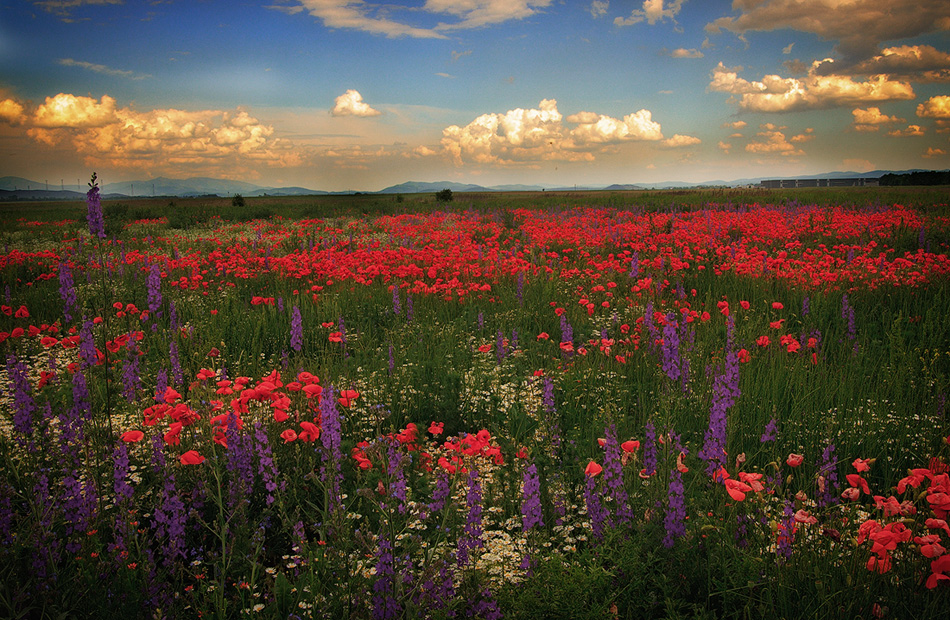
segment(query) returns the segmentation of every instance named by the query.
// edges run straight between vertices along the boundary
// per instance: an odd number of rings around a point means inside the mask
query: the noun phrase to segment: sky
[[[375,191],[404,181],[453,181],[483,185],[518,184],[557,186],[691,182],[805,175],[823,172],[950,168],[950,3],[945,0],[635,0],[417,0],[409,2],[362,0],[0,0],[0,176],[18,176],[73,188],[95,171],[104,182],[193,177],[227,178],[272,187],[297,186],[326,191]]]

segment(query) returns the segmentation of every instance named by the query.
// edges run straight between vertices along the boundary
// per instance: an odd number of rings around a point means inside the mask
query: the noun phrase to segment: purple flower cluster
[[[584,495],[587,514],[590,521],[593,535],[595,541],[599,541],[603,540],[607,518],[607,511],[603,505],[593,476],[586,476],[586,483]]]
[[[291,318],[291,324],[290,345],[293,350],[297,352],[301,352],[303,345],[303,337],[302,318],[298,305],[293,306]]]
[[[681,377],[681,363],[679,347],[680,343],[680,338],[678,330],[678,326],[675,320],[675,314],[671,312],[667,316],[667,321],[663,329],[663,345],[661,351],[662,366],[665,373],[671,381],[675,381]]]
[[[624,483],[622,464],[622,454],[616,434],[615,424],[610,424],[605,428],[604,461],[604,479],[605,491],[612,499],[616,507],[615,523],[623,523],[630,522],[633,517]]]
[[[431,514],[440,511],[445,507],[446,501],[451,495],[451,488],[447,472],[443,470],[438,475],[435,488],[433,492],[432,502],[428,506],[428,512]]]
[[[264,483],[267,494],[265,502],[268,507],[272,505],[276,500],[274,495],[278,490],[277,480],[279,476],[270,445],[267,434],[261,422],[257,421],[254,425],[255,430],[256,448],[259,460],[258,472]]]
[[[402,310],[400,297],[399,290],[398,286],[393,286],[393,293],[392,297],[393,311],[395,315],[400,315]]]
[[[540,497],[540,480],[538,476],[536,465],[532,463],[525,468],[523,476],[522,527],[525,532],[536,526],[540,527],[544,527]]]
[[[656,433],[655,427],[652,421],[648,420],[645,425],[645,431],[643,447],[644,449],[644,468],[643,475],[648,476],[655,475],[658,461]]]
[[[772,417],[766,426],[763,433],[760,438],[760,443],[777,441],[777,421],[775,417]]]
[[[92,321],[84,321],[80,331],[79,354],[79,358],[81,362],[80,367],[85,369],[96,365],[98,358],[94,341]]]
[[[838,503],[839,499],[837,491],[839,487],[837,469],[837,460],[835,454],[835,443],[829,442],[823,451],[820,459],[817,472],[818,480],[818,494],[815,501],[820,509]]]
[[[389,441],[387,446],[388,466],[387,470],[390,478],[388,491],[390,496],[397,501],[397,509],[400,514],[405,514],[406,510],[407,492],[407,486],[403,468],[403,460],[398,450],[399,442],[394,439]]]
[[[675,468],[671,471],[668,489],[667,507],[664,522],[666,533],[663,543],[666,548],[673,548],[675,539],[686,535],[685,519],[686,515],[682,474]]]
[[[10,354],[7,358],[6,365],[7,375],[10,381],[10,387],[14,400],[14,414],[13,418],[14,430],[21,436],[17,439],[22,442],[33,432],[33,415],[36,409],[34,400],[30,393],[31,386],[27,376],[27,365],[17,360],[16,355]]]
[[[550,446],[552,455],[556,455],[561,443],[561,439],[554,397],[554,381],[549,377],[544,377],[543,381],[542,400],[543,405],[546,416],[549,436],[548,443]]]
[[[786,499],[784,506],[783,517],[780,523],[777,541],[776,552],[779,557],[785,560],[790,559],[793,551],[793,547],[795,530],[794,505],[790,500]]]
[[[161,270],[158,264],[153,263],[150,267],[147,279],[147,295],[149,315],[154,320],[161,315],[162,296],[161,291]],[[157,328],[153,322],[153,331]]]
[[[710,475],[721,467],[724,462],[727,434],[727,413],[729,408],[733,406],[740,393],[739,386],[739,367],[738,356],[734,348],[734,320],[731,315],[727,320],[727,341],[724,353],[725,359],[723,372],[714,376],[712,401],[708,427],[704,437],[704,443],[699,455],[707,464],[706,471]]]
[[[481,486],[478,480],[478,471],[473,468],[469,473],[466,500],[468,512],[463,534],[458,541],[456,558],[459,567],[465,567],[469,562],[469,551],[483,546],[482,533],[482,497]]]
[[[89,185],[90,188],[86,194],[87,208],[87,219],[90,235],[101,239],[105,238],[105,227],[97,177],[96,173],[93,173]]]
[[[336,406],[336,391],[331,384],[323,393],[320,405],[320,409],[322,424],[320,438],[322,449],[321,481],[329,492],[330,502],[328,512],[333,513],[342,508],[342,500],[340,486],[342,479],[342,465],[343,457],[341,449],[342,429],[339,411]]]
[[[394,559],[392,551],[392,544],[384,535],[380,535],[378,542],[379,549],[375,566],[375,580],[372,587],[373,591],[372,601],[372,619],[377,620],[391,620],[399,617],[401,610],[393,592],[395,583]]]
[[[842,297],[841,310],[841,318],[846,322],[847,336],[849,340],[854,341],[856,337],[855,313],[854,308],[850,305],[848,296],[845,292]]]
[[[180,362],[179,349],[176,340],[172,339],[169,345],[169,359],[171,364],[172,378],[175,386],[180,386],[184,385],[184,376]]]
[[[164,472],[164,479],[162,491],[160,495],[160,505],[155,509],[153,525],[157,539],[165,539],[167,543],[163,546],[164,556],[164,566],[169,567],[179,558],[183,558],[185,550],[185,533],[187,518],[187,514],[184,503],[177,492],[175,476],[169,472]]]
[[[568,321],[565,314],[561,314],[560,319],[561,342],[573,342],[573,331],[572,327]]]
[[[639,276],[639,257],[637,252],[634,252],[632,256],[630,264],[630,268],[628,274],[629,277],[635,279]]]

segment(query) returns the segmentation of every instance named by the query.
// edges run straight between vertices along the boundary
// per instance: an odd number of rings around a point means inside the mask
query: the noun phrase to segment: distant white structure
[[[812,179],[787,179],[765,180],[760,183],[761,187],[768,189],[800,188],[823,187],[848,187],[871,186],[879,186],[879,178],[824,178],[820,179],[814,178]]]

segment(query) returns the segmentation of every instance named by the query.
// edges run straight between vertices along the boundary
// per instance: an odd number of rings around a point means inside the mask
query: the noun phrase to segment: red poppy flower
[[[289,443],[294,441],[299,437],[294,429],[287,429],[282,432],[280,436],[284,439],[285,443]]]
[[[300,422],[300,425],[303,431],[297,435],[302,441],[311,442],[319,438],[320,434],[320,428],[313,423],[308,421]]]
[[[593,477],[598,475],[602,472],[603,468],[599,464],[592,460],[588,464],[585,469],[585,474],[589,477]]]
[[[623,442],[620,446],[623,451],[627,453],[631,453],[636,452],[640,446],[640,442],[637,440],[630,440]]]
[[[762,336],[761,336],[756,340],[756,344],[760,347],[765,347],[769,346],[770,342],[770,340],[768,336],[764,335]]]
[[[436,422],[432,421],[427,431],[432,434],[437,436],[443,433],[444,422]]]
[[[786,462],[790,467],[797,467],[802,464],[804,459],[803,455],[792,453],[787,457]]]
[[[181,455],[180,460],[181,465],[194,465],[201,464],[206,458],[202,456],[195,450],[190,450]]]
[[[776,310],[782,310],[784,307],[782,303],[780,302],[773,302],[772,304],[772,308]]]
[[[17,318],[27,318],[30,316],[28,310],[25,305],[21,305],[16,311],[14,316]]]
[[[144,438],[144,433],[139,430],[132,430],[124,433],[121,437],[121,441],[128,443],[135,443],[139,441]]]
[[[329,334],[328,341],[336,343],[342,343],[342,333],[338,331],[336,332],[332,332]]]
[[[724,484],[729,495],[736,501],[743,501],[745,498],[747,493],[752,491],[752,487],[738,480],[729,478],[731,479],[725,479]]]
[[[347,389],[341,391],[338,400],[341,406],[345,407],[349,407],[355,399],[356,399],[361,395],[355,390]]]

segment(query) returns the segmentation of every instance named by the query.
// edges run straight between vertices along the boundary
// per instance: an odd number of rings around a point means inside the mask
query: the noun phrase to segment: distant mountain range
[[[485,186],[447,181],[431,182],[406,182],[374,192],[330,192],[299,187],[266,187],[244,182],[202,177],[179,179],[156,177],[155,179],[106,184],[101,187],[102,198],[107,200],[135,197],[191,197],[212,195],[225,197],[240,194],[244,197],[318,195],[364,193],[377,194],[399,194],[432,193],[447,189],[457,192],[575,191],[622,191],[656,189],[674,189],[704,187],[739,187],[759,184],[764,180],[778,177],[765,177],[747,178],[728,181],[718,180],[696,183],[673,181],[654,183],[575,186],[537,185],[507,185]],[[61,184],[61,188],[19,177],[0,177],[0,201],[23,200],[84,200],[86,188],[67,189]],[[917,169],[900,171],[878,170],[864,173],[841,171],[781,178],[794,179],[879,178],[886,174],[903,174],[923,171]]]

